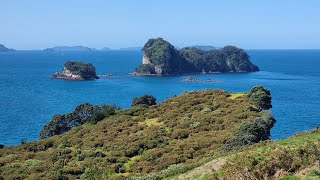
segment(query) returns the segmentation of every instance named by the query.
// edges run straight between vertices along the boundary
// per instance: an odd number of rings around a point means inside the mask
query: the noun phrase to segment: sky
[[[43,49],[49,47],[64,45],[81,45],[96,48],[108,47],[113,48],[142,46],[149,38],[162,37],[174,45],[180,47],[195,45],[209,45],[220,47],[227,45],[235,45],[247,49],[320,49],[320,0],[314,0],[222,0],[89,0],[0,0],[0,43],[10,48],[21,49]]]

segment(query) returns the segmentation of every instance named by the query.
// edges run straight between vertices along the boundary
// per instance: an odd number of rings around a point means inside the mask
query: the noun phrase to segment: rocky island
[[[52,75],[51,77],[54,78],[59,78],[73,80],[91,80],[98,79],[100,78],[96,75],[96,71],[95,68],[92,64],[79,61],[69,61],[64,64],[64,67],[61,72],[57,72]]]
[[[16,50],[8,48],[1,44],[0,45],[0,52],[13,52]]]
[[[238,72],[250,72],[259,71],[259,69],[256,65],[252,64],[247,53],[242,49],[238,48],[234,46],[226,46],[220,49],[214,49],[205,51],[196,47],[188,47],[178,50],[172,45],[168,42],[161,38],[154,39],[150,39],[145,45],[142,50],[143,54],[142,64],[136,70],[136,74],[147,75],[173,75],[191,73],[215,73]]]

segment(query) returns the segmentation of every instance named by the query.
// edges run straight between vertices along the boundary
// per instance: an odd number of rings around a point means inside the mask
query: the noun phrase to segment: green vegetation
[[[184,48],[179,51],[174,48],[170,43],[166,41],[161,38],[155,39],[150,39],[145,45],[143,49],[144,57],[149,60],[149,64],[143,64],[135,70],[139,73],[146,74],[158,74],[162,75],[175,74],[189,73],[198,72],[244,72],[259,71],[259,68],[251,63],[249,59],[249,55],[245,51],[234,46],[227,46],[221,49],[215,49],[207,51],[194,47],[190,47]]]
[[[260,142],[261,141],[268,140],[270,136],[270,130],[273,126],[275,122],[275,120],[272,115],[268,112],[264,112],[266,113],[261,117],[256,118],[256,120],[252,122],[244,123],[240,126],[240,128],[236,133],[234,137],[228,140],[222,148],[222,151],[238,150],[238,149],[242,148],[247,145],[249,145]]]
[[[98,106],[94,106],[88,103],[84,103],[76,107],[74,111],[66,114],[62,114],[54,115],[52,119],[45,125],[43,129],[40,133],[40,137],[43,138],[52,137],[50,136],[58,135],[62,134],[68,131],[72,128],[89,122],[92,123],[96,123],[101,120],[112,115],[114,115],[119,108],[115,106],[112,106],[103,104]]]
[[[64,64],[64,69],[60,72],[58,72],[52,75],[52,77],[56,78],[73,79],[84,80],[99,79],[99,78],[96,74],[96,70],[94,66],[92,64],[79,61],[69,61]]]
[[[212,157],[224,155],[220,150],[228,140],[234,137],[243,123],[255,122],[259,117],[264,119],[265,112],[250,110],[251,103],[248,96],[240,96],[233,99],[231,93],[221,90],[209,90],[186,92],[158,104],[149,106],[137,106],[118,111],[113,116],[108,116],[95,124],[87,123],[74,127],[61,135],[56,135],[36,141],[0,149],[0,174],[5,179],[72,179],[81,178],[94,179],[98,177],[108,179],[122,179],[130,177],[134,179],[145,178],[161,179],[184,172],[200,165]],[[82,114],[92,114],[92,107],[86,105]],[[72,124],[78,124],[78,118],[70,118]],[[268,137],[268,129],[265,134],[259,133],[264,137]],[[86,116],[86,122],[90,121],[91,116]],[[78,115],[71,112],[70,117]]]
[[[273,178],[288,179],[295,177],[297,179],[315,176],[318,180],[320,177],[317,173],[320,166],[320,128],[317,129],[309,132],[301,133],[288,139],[272,142],[268,142],[267,144],[261,143],[254,148],[246,150],[237,154],[230,156],[227,163],[221,170],[224,177],[229,177],[251,179],[269,179]]]
[[[277,141],[261,141],[261,142],[240,150],[225,154],[208,162],[203,164],[197,168],[188,172],[178,175],[177,174],[169,179],[197,179],[205,179],[206,177],[210,177],[210,179],[275,179],[279,180],[288,179],[320,179],[320,128],[317,129],[307,132],[300,133],[286,139]],[[223,163],[217,168],[215,165]]]
[[[88,63],[85,63],[80,61],[69,61],[64,64],[64,67],[72,73],[75,74],[80,75],[85,79],[93,77],[96,77],[96,72],[95,68],[92,64]]]
[[[138,97],[133,98],[132,103],[131,107],[132,106],[143,105],[149,106],[156,105],[156,98],[151,95],[146,94],[146,95]]]
[[[262,110],[266,110],[272,108],[271,101],[271,97],[270,92],[269,90],[264,88],[261,86],[255,86],[255,87],[251,89],[248,95],[249,99],[253,102],[254,102],[256,106],[257,106],[260,111]]]
[[[247,95],[247,93],[231,93],[231,96],[229,98],[234,100],[238,98],[239,97]]]

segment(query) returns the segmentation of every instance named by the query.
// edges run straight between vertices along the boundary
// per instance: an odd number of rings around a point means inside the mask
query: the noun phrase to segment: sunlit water
[[[189,75],[162,77],[153,77],[131,76],[127,74],[133,71],[141,62],[142,53],[138,51],[75,52],[61,53],[50,53],[39,51],[20,51],[12,53],[0,53],[0,144],[10,145],[17,144],[22,140],[33,140],[38,139],[38,135],[43,126],[54,114],[70,112],[79,104],[85,102],[96,104],[104,103],[113,104],[125,108],[130,106],[133,97],[142,95],[147,93],[155,96],[158,102],[184,92],[198,89],[219,88],[231,91],[247,91],[255,85],[263,85],[271,90],[273,101],[273,107],[272,111],[277,121],[276,125],[272,130],[272,139],[285,138],[299,131],[311,129],[320,124],[320,50],[250,50],[249,53],[253,62],[260,67],[261,72],[249,73],[205,74],[191,75],[200,79],[214,79],[218,82],[186,82],[182,80]],[[96,66],[98,75],[112,73],[114,76],[92,81],[73,81],[48,78],[51,74],[61,69],[65,61],[75,59],[89,62]]]

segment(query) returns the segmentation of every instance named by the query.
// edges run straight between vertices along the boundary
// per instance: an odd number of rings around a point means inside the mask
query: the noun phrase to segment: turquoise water
[[[127,74],[140,64],[142,55],[139,51],[74,52],[60,53],[50,53],[38,51],[19,51],[12,53],[0,53],[0,144],[11,145],[20,143],[22,139],[28,141],[38,139],[38,135],[43,126],[54,114],[70,112],[76,105],[85,102],[99,104],[103,102],[123,107],[129,107],[133,97],[148,93],[154,95],[160,102],[167,98],[180,94],[185,91],[212,88],[220,88],[232,91],[248,91],[253,85],[262,85],[270,89],[273,97],[273,107],[272,111],[278,122],[272,130],[272,138],[277,139],[287,137],[299,131],[311,129],[320,124],[320,50],[250,50],[249,53],[253,62],[260,67],[261,71],[252,73],[220,74],[200,74],[191,76],[198,78],[210,78],[218,80],[218,82],[184,82],[183,79],[189,75],[162,77],[135,77]],[[86,61],[95,64],[98,74],[111,73],[115,76],[92,81],[72,81],[47,78],[53,73],[61,69],[65,61],[74,59]]]

